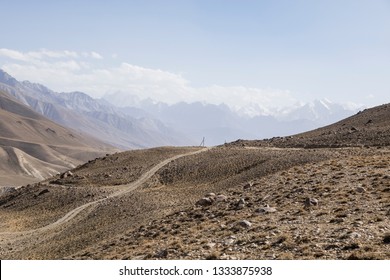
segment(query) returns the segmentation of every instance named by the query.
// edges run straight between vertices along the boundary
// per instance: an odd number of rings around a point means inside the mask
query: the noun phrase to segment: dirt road
[[[212,148],[203,148],[195,151],[174,156],[163,161],[156,165],[145,173],[141,175],[141,177],[132,183],[118,186],[114,187],[119,190],[115,192],[104,198],[84,204],[70,211],[61,218],[54,222],[43,227],[36,229],[26,231],[16,232],[0,232],[0,244],[7,242],[7,243],[22,242],[24,239],[29,238],[33,235],[40,236],[42,237],[42,233],[59,229],[62,226],[77,219],[82,220],[82,216],[86,216],[100,203],[111,198],[121,196],[130,192],[138,188],[149,179],[160,169],[169,163],[179,158],[194,155],[199,153],[206,152]]]

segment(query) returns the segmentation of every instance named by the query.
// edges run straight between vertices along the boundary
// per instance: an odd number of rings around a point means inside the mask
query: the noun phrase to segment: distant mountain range
[[[151,116],[158,119],[170,127],[174,127],[199,143],[200,143],[204,136],[206,140],[206,145],[217,145],[241,139],[260,139],[278,136],[284,136],[299,133],[313,129],[332,123],[356,113],[358,109],[350,109],[340,104],[333,103],[327,100],[316,100],[312,102],[303,104],[294,104],[289,108],[284,108],[283,110],[275,111],[273,115],[264,115],[260,112],[254,113],[252,109],[256,107],[256,105],[250,110],[254,116],[246,115],[241,112],[246,110],[235,111],[224,104],[217,105],[198,102],[190,103],[181,102],[171,105],[149,99],[142,100],[134,96],[126,96],[121,93],[116,93],[104,96],[107,101],[119,106],[125,106],[121,110],[131,115],[135,112],[136,116]]]
[[[217,145],[241,139],[259,139],[296,134],[335,122],[358,112],[326,100],[318,100],[304,104],[293,104],[288,108],[274,112],[271,116],[255,110],[263,107],[255,104],[250,108],[245,108],[235,111],[224,104],[216,105],[199,102],[189,103],[181,102],[171,105],[149,99],[141,99],[135,95],[119,93],[107,95],[101,99],[95,99],[82,92],[61,93],[55,92],[42,85],[25,81],[21,82],[16,80],[5,72],[0,69],[0,89],[8,93],[37,112],[58,123],[94,137],[122,149],[142,148],[171,145],[179,146],[184,145],[199,145],[204,137],[206,145]],[[245,114],[249,110],[251,115]]]
[[[21,102],[49,119],[58,123],[94,137],[102,141],[122,149],[143,148],[156,146],[173,145],[188,145],[192,142],[174,129],[168,127],[158,120],[146,116],[138,118],[133,117],[120,110],[106,101],[94,99],[82,92],[60,93],[51,90],[42,85],[27,81],[19,82],[5,72],[0,70],[0,89],[11,95]]]

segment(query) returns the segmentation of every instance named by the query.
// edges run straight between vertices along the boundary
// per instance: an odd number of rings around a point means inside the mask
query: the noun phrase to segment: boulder
[[[214,199],[213,199],[209,197],[205,197],[203,198],[202,198],[196,202],[196,205],[201,206],[203,207],[212,205],[214,203]]]
[[[252,223],[246,220],[242,220],[238,222],[237,221],[237,226],[244,228],[250,228],[252,225]]]

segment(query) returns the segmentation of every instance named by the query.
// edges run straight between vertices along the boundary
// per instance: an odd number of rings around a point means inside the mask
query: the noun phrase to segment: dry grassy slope
[[[123,186],[112,186],[121,183],[128,183],[133,182],[158,163],[174,156],[199,150],[199,148],[189,148],[162,147],[153,149],[132,151],[110,155],[90,161],[84,165],[72,170],[73,175],[63,178],[56,176],[38,184],[23,187],[13,192],[7,193],[0,196],[1,224],[0,243],[5,246],[0,249],[0,257],[21,259],[34,258],[43,258],[54,259],[61,258],[93,244],[125,231],[133,223],[140,223],[145,219],[151,219],[142,199],[132,194],[121,197],[108,199],[100,204],[90,212],[91,208],[84,211],[69,223],[54,232],[50,231],[31,236],[27,235],[20,241],[10,242],[7,238],[8,234],[2,237],[2,232],[24,231],[43,227],[56,221],[71,210],[86,203],[103,198],[123,188]]]
[[[6,94],[0,91],[0,141],[1,155],[3,160],[1,164],[0,175],[2,179],[1,185],[16,185],[42,179],[56,173],[73,167],[85,161],[96,157],[108,152],[113,152],[117,150],[95,139],[83,136],[76,132],[67,129],[52,122],[11,98]]]
[[[0,206],[2,210],[2,230],[8,230],[8,224],[12,224],[12,227],[20,230],[27,230],[41,227],[55,221],[64,215],[69,211],[85,203],[104,197],[117,190],[116,185],[132,183],[152,167],[161,161],[172,156],[190,151],[197,150],[197,148],[176,148],[163,147],[144,150],[139,150],[117,153],[94,159],[76,168],[71,170],[72,175],[67,177],[60,175],[53,176],[48,179],[37,184],[20,187],[14,192],[0,197]],[[13,221],[18,219],[20,222]]]
[[[339,147],[380,146],[390,146],[390,104],[386,104],[361,111],[355,115],[340,121],[334,124],[311,131],[295,135],[291,137],[276,137],[271,139],[250,141],[241,140],[234,142],[228,145],[240,146],[244,145],[255,146],[296,147],[312,148],[321,147],[326,147],[335,148]]]
[[[250,258],[283,259],[343,259],[348,258],[389,259],[390,221],[390,206],[389,153],[388,149],[362,148],[334,149],[334,147],[363,146],[388,146],[390,140],[389,105],[384,105],[363,112],[330,126],[292,137],[260,141],[239,141],[224,146],[226,150],[216,150],[197,156],[198,160],[184,158],[163,168],[144,191],[153,203],[164,209],[174,209],[178,202],[183,205],[180,211],[163,219],[156,219],[147,226],[142,226],[137,230],[130,230],[125,234],[104,242],[98,246],[92,247],[72,256],[72,258],[120,258],[174,258],[196,259],[203,258],[242,259]],[[208,207],[194,206],[194,197],[200,198],[210,190],[227,196],[227,201],[215,203]],[[266,203],[278,210],[274,213],[259,214]],[[292,150],[288,147],[321,147],[326,149],[314,150]],[[320,204],[305,208],[305,199],[313,198]],[[254,187],[243,190],[243,185],[250,179],[255,181]],[[272,147],[262,154],[256,154],[259,147]],[[243,228],[238,224],[244,220],[250,222],[248,228]],[[236,207],[240,199],[246,202],[241,210]],[[283,172],[278,171],[295,165],[300,166]],[[192,204],[191,208],[185,208],[183,204]],[[283,149],[272,149],[276,146]]]
[[[286,154],[282,151],[271,151],[218,148],[198,155],[186,157],[169,163],[167,167],[162,169],[140,189],[121,197],[111,198],[98,206],[78,223],[71,223],[58,234],[47,239],[42,243],[32,244],[21,251],[17,250],[7,251],[3,258],[63,258],[87,247],[122,233],[131,228],[135,229],[140,225],[190,205],[205,191],[215,191],[232,187],[237,183],[295,165],[327,158],[326,154],[314,151],[301,155],[296,150]],[[117,189],[114,185],[132,181],[158,162],[177,154],[188,152],[191,148],[160,148],[120,153],[94,160],[73,170],[73,175],[62,179],[57,176],[40,184],[20,189],[15,193],[0,198],[0,206],[2,210],[2,227],[4,231],[26,230],[43,226],[55,221],[68,211],[82,204],[108,195]],[[181,176],[188,173],[194,175],[186,180]],[[283,157],[289,161],[282,162]],[[226,168],[225,172],[219,171]],[[172,174],[171,178],[166,174]]]
[[[159,170],[143,187],[123,196],[112,198],[101,203],[97,207],[78,216],[75,220],[53,232],[49,232],[14,242],[1,238],[2,248],[0,254],[2,259],[14,258],[19,259],[35,258],[40,259],[85,258],[89,259],[132,258],[184,258],[188,259],[217,258],[230,259],[241,258],[389,258],[385,236],[390,230],[389,220],[390,208],[388,166],[390,152],[386,149],[363,149],[359,148],[310,150],[300,149],[228,148],[224,147],[176,160]],[[17,231],[40,227],[55,221],[65,213],[84,203],[104,197],[116,190],[115,184],[123,182],[123,176],[130,183],[159,161],[184,152],[186,148],[159,148],[121,153],[94,160],[73,170],[73,175],[63,179],[56,177],[39,184],[21,189],[0,199],[2,221],[1,228],[7,231]],[[208,191],[227,195],[227,201],[217,203],[205,208],[194,205]],[[319,200],[320,206],[307,211],[303,206],[303,200],[309,196]],[[266,215],[257,215],[255,211],[266,204],[276,208],[277,212]],[[235,225],[244,218],[253,224],[247,229],[241,229]],[[245,200],[245,207],[237,210],[236,205],[241,198]],[[250,188],[242,188],[249,181],[256,183]],[[359,187],[365,188],[361,193]]]
[[[75,254],[70,258],[83,259],[276,259],[390,259],[390,167],[388,163],[390,159],[390,150],[362,149],[332,150],[332,159],[320,162],[305,164],[264,176],[259,175],[256,179],[252,180],[253,186],[249,187],[244,181],[232,188],[218,188],[218,193],[225,195],[226,199],[207,206],[197,206],[194,202],[188,207],[182,207],[174,213],[140,226],[136,229]],[[159,189],[161,200],[185,187],[181,183],[180,188],[176,185]],[[304,203],[307,198],[317,199],[318,204],[306,208]],[[213,188],[202,188],[204,195]],[[154,191],[145,189],[151,198]],[[268,213],[263,212],[273,208],[277,211]],[[240,198],[245,202],[239,207]],[[270,208],[264,209],[267,203]],[[169,192],[172,187],[175,191]]]
[[[390,148],[371,147],[304,149],[272,147],[272,143],[251,141],[237,143],[215,148],[200,154],[184,157],[173,161],[163,167],[140,188],[124,195],[110,198],[100,203],[59,228],[36,235],[25,235],[16,239],[0,233],[0,258],[5,259],[14,258],[61,259],[65,258],[106,259],[138,258],[153,259],[199,259],[208,258],[231,259],[345,259],[349,258],[390,259]],[[0,196],[1,228],[6,231],[18,231],[41,227],[53,222],[75,207],[106,196],[122,187],[116,185],[134,181],[156,164],[174,155],[186,153],[192,148],[168,148],[162,148],[120,153],[93,160],[73,170],[73,175],[63,178],[56,176],[36,185],[22,188],[15,192]],[[195,203],[210,191],[225,196],[207,206],[200,206]],[[296,146],[311,146],[313,138],[307,137],[307,143],[295,142]],[[348,145],[349,138],[342,138],[344,145]],[[368,140],[371,130],[362,136]],[[387,122],[382,123],[385,132]],[[369,142],[375,146],[379,142]],[[264,213],[275,208],[274,212]],[[303,204],[309,198],[309,204]]]

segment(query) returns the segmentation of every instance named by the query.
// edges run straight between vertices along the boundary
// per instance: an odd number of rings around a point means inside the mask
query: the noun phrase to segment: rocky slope
[[[0,258],[5,259],[256,259],[390,259],[390,148],[386,144],[387,137],[375,139],[371,137],[373,131],[386,131],[388,107],[377,107],[328,127],[287,139],[276,139],[264,141],[241,141],[203,150],[199,154],[170,159],[200,148],[176,148],[170,147],[127,152],[102,157],[61,175],[37,184],[9,191],[0,196],[1,231],[0,236]],[[164,164],[136,188],[117,196],[111,196],[126,188],[126,184],[136,181],[162,161]],[[348,136],[354,133],[331,133],[351,124],[368,143],[362,145]],[[56,227],[51,225],[81,205],[88,205],[68,222]],[[328,144],[319,148],[308,148],[322,139]],[[365,128],[369,119],[378,126],[373,129]],[[339,140],[343,147],[334,148],[329,144]],[[282,146],[291,139],[291,146]]]
[[[255,179],[215,193],[205,193],[191,206],[180,210],[161,219],[154,220],[124,234],[72,256],[77,259],[390,259],[390,168],[388,164],[390,157],[390,150],[365,150],[348,149],[335,153],[331,160],[294,167],[277,173]]]
[[[355,115],[340,121],[334,124],[311,131],[287,137],[278,137],[270,139],[250,141],[240,140],[230,144],[235,145],[266,146],[285,147],[321,148],[355,147],[368,146],[390,146],[390,104],[385,104],[359,112]]]

